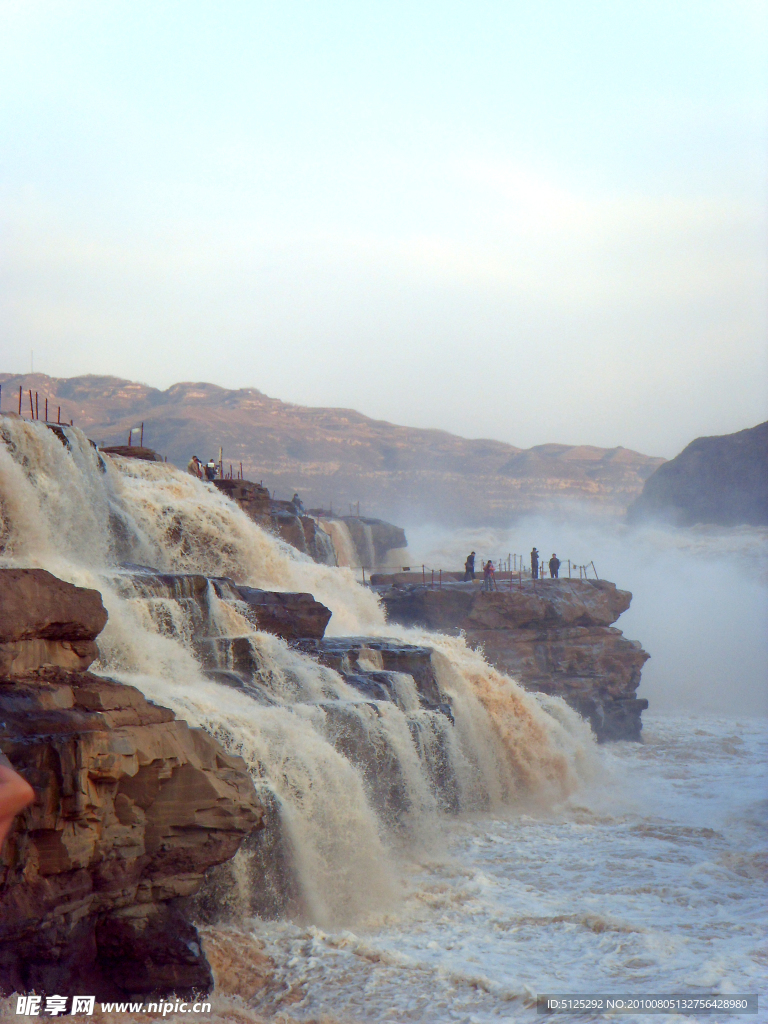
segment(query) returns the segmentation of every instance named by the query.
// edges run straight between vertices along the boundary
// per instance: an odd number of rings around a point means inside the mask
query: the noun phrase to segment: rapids
[[[139,687],[149,698],[210,733],[246,760],[255,782],[277,811],[297,890],[296,915],[307,925],[338,928],[395,907],[402,894],[402,867],[415,850],[427,850],[439,843],[448,809],[468,814],[517,808],[540,811],[558,805],[596,773],[598,761],[590,731],[560,700],[534,698],[466,647],[463,640],[387,625],[375,594],[359,585],[349,569],[319,565],[260,528],[215,488],[165,464],[103,458],[78,428],[65,428],[67,446],[42,423],[3,418],[0,422],[0,554],[3,565],[41,566],[66,581],[100,590],[110,618],[99,640],[100,658],[93,670]],[[332,611],[328,636],[384,637],[433,648],[432,661],[440,690],[452,707],[453,722],[440,711],[420,706],[410,676],[397,677],[395,703],[362,698],[339,674],[256,628],[247,608],[221,577],[264,590],[309,592]],[[245,690],[217,681],[232,671],[235,641],[253,669]],[[197,590],[188,575],[164,584],[155,572],[206,576]]]

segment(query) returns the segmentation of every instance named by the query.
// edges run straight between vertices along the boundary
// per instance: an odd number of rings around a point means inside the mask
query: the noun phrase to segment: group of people
[[[540,560],[538,551],[535,546],[531,552],[531,575],[534,580],[539,579],[539,570]],[[551,579],[558,579],[561,562],[554,552],[548,563],[549,572]]]
[[[483,576],[484,590],[490,591],[496,587],[494,563],[489,559],[483,566]],[[464,582],[469,582],[475,580],[475,562],[476,552],[472,551],[467,557],[465,564]],[[530,557],[531,561],[531,575],[534,580],[539,580],[540,557],[537,548],[533,547]],[[548,562],[549,574],[552,579],[558,579],[561,562],[554,552]]]
[[[203,464],[199,458],[195,454],[188,464],[187,469],[190,474],[202,480],[211,481],[217,479],[219,467],[212,456],[207,464]]]

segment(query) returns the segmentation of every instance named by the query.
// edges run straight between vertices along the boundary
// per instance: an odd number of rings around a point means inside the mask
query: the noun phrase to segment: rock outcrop
[[[152,993],[206,991],[211,985],[211,975],[195,930],[181,911],[179,901],[198,890],[208,869],[231,858],[245,838],[261,825],[263,810],[242,759],[228,755],[210,736],[177,720],[171,711],[148,702],[137,689],[53,662],[45,648],[43,664],[13,673],[0,672],[0,750],[35,789],[36,801],[18,817],[0,854],[0,992],[86,992],[105,999]],[[0,606],[5,634],[20,637],[10,642],[89,643],[107,619],[97,592],[70,587],[41,570],[0,570]]]
[[[85,670],[98,656],[98,649],[94,641],[106,624],[107,614],[98,591],[79,588],[60,580],[44,569],[0,569],[0,675],[14,675],[42,665]]]
[[[589,721],[599,740],[640,739],[641,713],[648,705],[647,700],[635,698],[642,667],[649,656],[638,643],[626,639],[612,624],[630,606],[631,594],[606,581],[545,580],[537,583],[525,581],[522,587],[485,593],[477,585],[451,584],[435,589],[417,586],[379,588],[390,621],[451,633],[463,632],[470,646],[482,646],[487,660],[529,689],[562,697]]]
[[[768,524],[768,421],[755,427],[727,435],[697,438],[672,460],[662,465],[646,480],[642,493],[628,510],[628,518],[632,523],[647,518],[663,519],[679,525],[710,524],[727,526]]]

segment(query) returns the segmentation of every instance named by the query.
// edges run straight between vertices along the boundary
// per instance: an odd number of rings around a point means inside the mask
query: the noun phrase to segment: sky
[[[333,2],[0,0],[0,373],[38,370],[56,376],[111,373],[163,388],[186,379],[250,388],[302,405],[351,407],[376,418],[526,446],[550,442],[626,447],[671,458],[696,436],[732,432],[768,419],[766,184],[768,177],[768,4],[743,0],[562,0]]]

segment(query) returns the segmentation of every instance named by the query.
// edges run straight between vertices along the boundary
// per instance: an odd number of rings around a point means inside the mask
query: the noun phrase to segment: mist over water
[[[615,625],[630,639],[639,641],[652,656],[643,669],[638,695],[649,699],[652,711],[684,711],[768,715],[768,529],[749,527],[705,527],[673,528],[650,523],[633,527],[605,519],[594,519],[575,506],[568,518],[528,517],[506,530],[493,528],[454,530],[421,524],[405,528],[413,563],[458,570],[473,547],[480,558],[496,560],[520,552],[529,566],[531,548],[536,545],[545,563],[554,551],[563,563],[559,575],[567,574],[567,559],[578,566],[594,561],[598,575],[633,593],[632,604]]]
[[[171,467],[118,459],[104,463],[79,431],[68,429],[69,449],[41,424],[0,420],[0,564],[44,567],[64,579],[100,590],[109,612],[96,671],[132,684],[244,758],[259,793],[270,793],[293,858],[298,906],[282,920],[245,919],[275,963],[274,983],[258,993],[239,1021],[256,1009],[281,1019],[410,1024],[530,1022],[537,992],[751,992],[765,986],[766,722],[753,716],[764,655],[761,615],[765,608],[765,536],[759,531],[674,531],[531,519],[509,531],[443,531],[422,527],[408,530],[412,562],[458,569],[472,546],[485,559],[532,548],[583,564],[594,559],[600,573],[636,595],[619,626],[653,653],[642,684],[652,703],[641,744],[595,745],[588,727],[561,700],[528,694],[456,638],[388,625],[375,595],[357,584],[351,571],[318,565],[265,532],[216,490]],[[208,582],[194,601],[187,583],[121,569],[124,562],[313,594],[333,611],[329,632],[428,645],[442,692],[451,698],[455,722],[419,705],[411,676],[397,678],[397,704],[361,698],[340,675],[257,629],[234,592]],[[227,644],[233,639],[246,646],[257,669],[253,698],[206,676],[200,643],[221,654],[216,668],[230,668]],[[389,771],[404,799],[398,811],[384,805],[377,784]],[[348,727],[362,741],[357,749],[338,743]],[[705,697],[721,713],[702,717]],[[215,1008],[214,1022],[234,1019]]]

